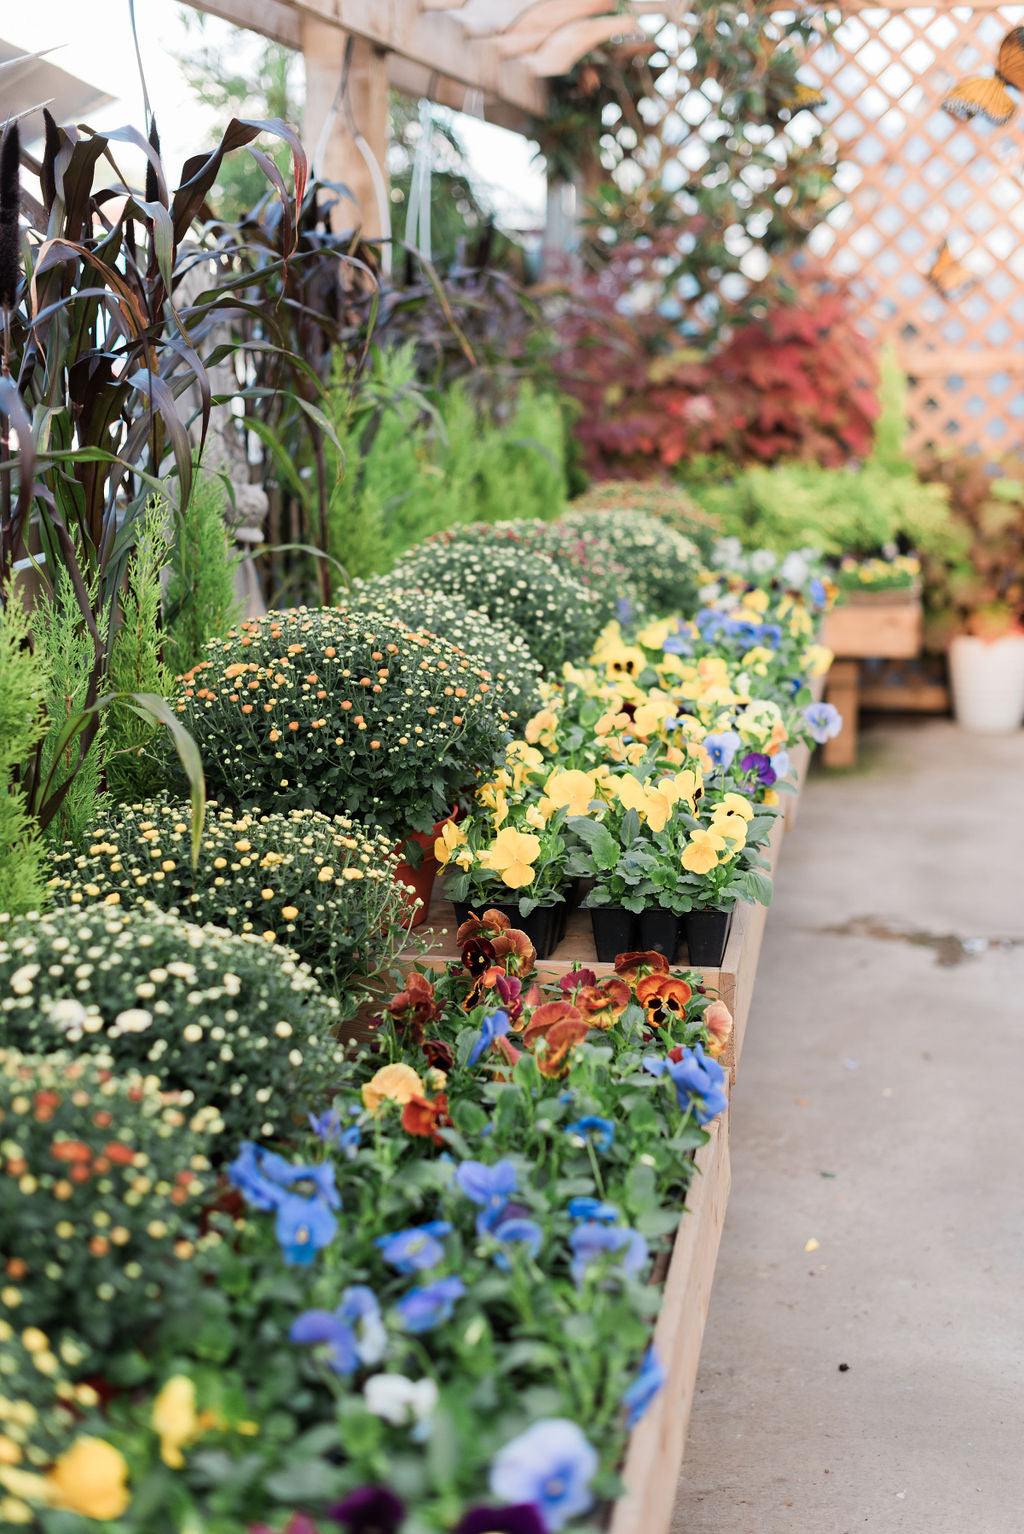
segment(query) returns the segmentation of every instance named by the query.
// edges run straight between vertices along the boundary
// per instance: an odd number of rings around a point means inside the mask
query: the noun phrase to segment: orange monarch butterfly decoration
[[[957,84],[943,102],[944,110],[965,121],[979,114],[998,127],[1010,121],[1017,108],[1007,89],[1024,92],[1024,27],[1015,27],[1005,35],[1000,45],[993,77],[971,77]]]
[[[943,297],[949,300],[964,293],[978,281],[971,272],[949,252],[948,240],[943,240],[927,276],[929,281]]]

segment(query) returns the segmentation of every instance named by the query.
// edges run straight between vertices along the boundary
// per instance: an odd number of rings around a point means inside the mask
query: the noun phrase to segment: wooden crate
[[[742,1046],[767,916],[767,907],[739,903],[720,968],[703,967],[703,983],[711,993],[720,996],[733,1014],[735,1030],[721,1061],[733,1080]],[[566,936],[550,958],[537,962],[537,977],[540,983],[556,981],[573,968],[574,961],[593,970],[599,976],[614,973],[614,964],[597,960],[588,912],[578,909],[569,915]],[[435,894],[427,922],[419,931],[432,945],[417,961],[438,970],[459,959],[455,941],[457,922],[453,905]],[[785,815],[778,816],[766,851],[773,874],[778,861],[785,830]],[[684,951],[676,967],[686,967],[688,962]]]
[[[922,633],[922,606],[920,597],[912,593],[879,593],[867,600],[860,596],[833,609],[826,617],[821,641],[832,650],[838,659],[884,657],[900,659],[914,657],[920,652]]]
[[[625,1490],[613,1507],[609,1534],[666,1534],[670,1523],[679,1474],[683,1462],[688,1425],[719,1245],[730,1188],[729,1130],[727,1113],[709,1125],[710,1141],[695,1153],[696,1175],[690,1184],[681,1222],[676,1235],[653,1340],[655,1351],[666,1373],[665,1385],[629,1438],[623,1470]]]

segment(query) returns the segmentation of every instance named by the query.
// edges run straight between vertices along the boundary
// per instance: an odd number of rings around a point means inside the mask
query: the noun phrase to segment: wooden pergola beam
[[[527,113],[541,115],[546,107],[547,93],[543,80],[520,61],[503,59],[487,38],[470,38],[456,20],[444,13],[424,13],[418,0],[391,0],[386,6],[379,0],[276,0],[300,15],[323,21],[368,42],[386,52],[423,66],[460,83],[468,89],[481,91]]]

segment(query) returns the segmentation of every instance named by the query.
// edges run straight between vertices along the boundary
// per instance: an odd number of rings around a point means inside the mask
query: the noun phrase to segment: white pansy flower
[[[435,1381],[429,1377],[415,1382],[400,1374],[377,1374],[369,1378],[365,1383],[363,1392],[367,1410],[396,1426],[413,1426],[427,1423],[435,1412],[438,1401],[438,1390]]]

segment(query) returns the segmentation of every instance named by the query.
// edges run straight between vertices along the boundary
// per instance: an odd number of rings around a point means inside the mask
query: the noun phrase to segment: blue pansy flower
[[[310,1113],[308,1117],[311,1128],[329,1149],[334,1148],[341,1150],[350,1161],[355,1155],[361,1142],[361,1129],[357,1124],[342,1130],[337,1110],[333,1107],[319,1115]]]
[[[777,781],[787,777],[791,765],[790,760],[789,753],[785,751],[780,751],[773,757],[773,763]]]
[[[501,1010],[497,1010],[483,1018],[481,1031],[471,1050],[467,1063],[470,1067],[475,1066],[479,1060],[491,1047],[497,1038],[508,1034],[510,1023],[508,1012]]]
[[[622,623],[630,623],[633,612],[633,605],[627,597],[622,596],[616,599],[615,606],[615,613],[618,620]]]
[[[338,1374],[352,1373],[362,1364],[373,1365],[379,1362],[386,1351],[387,1337],[376,1296],[368,1286],[356,1285],[346,1289],[337,1308],[333,1312],[322,1309],[312,1309],[303,1313],[293,1322],[289,1332],[290,1339],[296,1343],[326,1345],[328,1366]]]
[[[774,623],[764,623],[760,627],[757,637],[761,645],[774,649],[778,648],[782,641],[782,630],[781,625]]]
[[[645,1070],[658,1077],[667,1073],[675,1086],[679,1105],[684,1111],[692,1104],[697,1121],[701,1126],[707,1123],[728,1107],[728,1099],[725,1089],[725,1072],[716,1059],[705,1055],[702,1045],[697,1044],[692,1048],[679,1048],[679,1058],[674,1060],[670,1057],[646,1057],[643,1062]]]
[[[714,608],[702,608],[697,613],[694,619],[703,639],[710,641],[718,637],[727,626],[728,620],[722,612]]]
[[[670,635],[663,641],[662,648],[664,653],[680,656],[689,656],[693,654],[693,642],[683,634]]]
[[[745,619],[729,619],[726,624],[726,632],[727,636],[736,640],[741,646],[746,647],[752,644],[757,640],[761,626],[760,623]]]
[[[489,1479],[490,1491],[498,1499],[507,1504],[534,1504],[547,1531],[558,1531],[570,1520],[586,1512],[594,1503],[590,1484],[599,1467],[598,1455],[577,1424],[567,1418],[540,1419],[500,1450],[492,1462]]]
[[[636,1275],[645,1266],[648,1256],[647,1244],[642,1234],[631,1227],[606,1225],[597,1221],[585,1221],[575,1227],[570,1236],[570,1244],[573,1254],[570,1270],[577,1285],[582,1285],[589,1270],[596,1263],[605,1264],[610,1258],[617,1258],[617,1265],[626,1273]]]
[[[817,743],[822,744],[838,735],[842,729],[843,721],[841,715],[834,705],[826,702],[818,702],[805,706],[803,713],[812,737]]]
[[[543,1243],[543,1232],[539,1224],[530,1219],[518,1216],[500,1220],[491,1231],[494,1240],[504,1246],[521,1247],[530,1258],[535,1257]],[[512,1266],[507,1252],[499,1251],[494,1254],[496,1265],[507,1270]]]
[[[412,1228],[375,1238],[373,1243],[382,1254],[385,1260],[399,1272],[407,1275],[436,1266],[445,1256],[440,1238],[450,1233],[451,1225],[438,1219]]]
[[[473,1160],[465,1160],[460,1163],[455,1174],[455,1181],[466,1196],[482,1208],[477,1220],[478,1233],[492,1229],[517,1185],[517,1175],[515,1167],[511,1161],[504,1159],[492,1165]]]
[[[570,1199],[567,1205],[567,1212],[573,1221],[592,1220],[602,1223],[615,1223],[619,1217],[619,1210],[616,1206],[591,1196],[577,1196]]]
[[[826,606],[828,598],[826,589],[820,578],[813,577],[808,585],[807,590],[811,605],[816,609],[820,610]]]
[[[397,1309],[405,1327],[409,1332],[420,1333],[429,1330],[450,1318],[456,1301],[466,1291],[462,1278],[452,1275],[422,1286],[411,1288],[397,1303]]]
[[[610,1149],[614,1141],[615,1133],[615,1124],[611,1120],[589,1114],[565,1126],[565,1134],[574,1134],[594,1145],[596,1149],[603,1151]]]
[[[631,1430],[640,1421],[653,1401],[664,1385],[666,1377],[665,1372],[652,1346],[646,1352],[639,1373],[634,1381],[623,1394],[622,1403],[627,1408],[627,1425]]]
[[[734,731],[724,731],[705,735],[700,743],[711,759],[712,769],[720,769],[726,773],[742,743],[740,735]]]
[[[337,1231],[337,1222],[332,1211],[340,1209],[341,1200],[336,1188],[334,1168],[330,1163],[313,1166],[295,1166],[276,1153],[256,1147],[252,1142],[243,1142],[238,1155],[228,1168],[229,1179],[257,1209],[276,1211],[275,1233],[286,1262],[295,1265],[309,1265],[317,1252],[332,1241]]]

